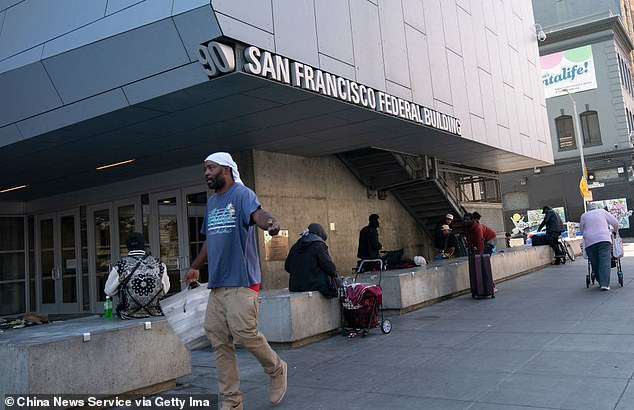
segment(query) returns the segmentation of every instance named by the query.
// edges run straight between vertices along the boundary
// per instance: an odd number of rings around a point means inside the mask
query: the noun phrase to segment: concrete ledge
[[[337,299],[327,299],[318,292],[300,292],[292,293],[285,289],[280,290],[262,291],[260,295],[259,329],[271,344],[284,347],[297,347],[325,337],[337,331],[340,326],[340,307]],[[450,260],[432,263],[426,266],[385,272],[382,277],[383,299],[383,307],[389,312],[400,314],[446,299],[469,292],[468,258],[464,257]],[[554,258],[550,246],[522,246],[505,250],[492,256],[492,265],[494,280],[498,283],[541,268],[550,264]],[[373,273],[359,274],[358,282],[378,283],[378,275]],[[581,238],[569,240],[576,253],[580,254]]]
[[[318,292],[290,292],[286,289],[262,291],[260,295],[259,320],[259,329],[266,337],[269,342],[278,346],[297,347],[320,339],[328,336],[340,327],[340,312],[339,303],[337,298],[330,299],[325,297]]]
[[[423,267],[390,271],[384,273],[382,281],[384,309],[404,313],[447,298],[466,293],[470,290],[469,277],[468,258],[464,257],[447,261],[435,262]],[[523,246],[514,248],[505,249],[503,253],[494,254],[491,259],[494,281],[498,283],[550,265],[553,260],[553,254],[550,246]],[[580,254],[580,248],[581,238],[569,240],[576,254]],[[375,284],[378,278],[375,274],[366,280]]]
[[[191,355],[173,333],[165,318],[130,320],[108,320],[95,316],[76,319],[4,332],[0,341],[0,361],[3,365],[3,370],[0,374],[0,397],[8,393],[37,394],[94,394],[113,395],[137,391],[147,392],[169,389],[175,379],[191,373]],[[90,341],[84,341],[83,333],[90,333]],[[151,328],[146,330],[144,324],[147,320],[151,322]]]

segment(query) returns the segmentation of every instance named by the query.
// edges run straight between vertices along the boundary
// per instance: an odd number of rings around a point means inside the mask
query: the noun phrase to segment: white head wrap
[[[240,178],[240,176],[237,165],[229,153],[223,152],[217,152],[208,156],[204,161],[211,161],[219,165],[224,166],[228,166],[231,168],[234,181],[236,183],[244,184]]]

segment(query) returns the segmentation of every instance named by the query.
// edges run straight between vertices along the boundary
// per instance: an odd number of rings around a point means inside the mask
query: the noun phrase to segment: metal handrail
[[[446,181],[440,174],[436,180],[437,184],[447,199],[451,204],[454,209],[462,214],[466,213],[466,209],[461,205],[460,201],[451,190],[450,190]]]

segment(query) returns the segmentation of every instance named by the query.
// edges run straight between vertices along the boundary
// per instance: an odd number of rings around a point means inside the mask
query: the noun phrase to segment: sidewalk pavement
[[[268,379],[255,359],[245,349],[238,352],[245,409],[470,409],[474,410],[521,409],[634,409],[634,244],[625,244],[626,257],[622,259],[625,286],[621,289],[612,268],[610,292],[600,291],[596,284],[587,289],[585,283],[587,261],[579,256],[575,262],[549,267],[500,284],[496,299],[474,300],[468,294],[400,316],[392,317],[393,332],[386,336],[376,329],[366,338],[349,339],[337,336],[294,350],[278,350],[280,355],[289,364],[288,391],[281,405],[273,406],[268,402],[267,387]],[[193,374],[178,380],[177,387],[169,392],[176,394],[217,393],[216,370],[210,350],[193,352]]]

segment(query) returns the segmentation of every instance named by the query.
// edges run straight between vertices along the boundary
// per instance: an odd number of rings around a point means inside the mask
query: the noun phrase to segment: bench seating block
[[[330,299],[325,297],[318,292],[290,292],[286,289],[275,290],[262,291],[260,295],[259,318],[259,329],[271,343],[290,343],[297,346],[300,341],[310,338],[314,338],[340,328],[340,309],[338,299],[334,298]]]
[[[0,339],[0,360],[4,369],[0,374],[0,396],[9,393],[38,394],[94,394],[115,395],[156,386],[191,373],[191,354],[174,334],[165,318],[126,320],[115,319],[107,320],[97,316],[91,316],[21,329],[5,331]],[[83,333],[90,333],[90,341],[84,341]],[[151,322],[151,329],[146,330],[144,324],[147,320]]]

